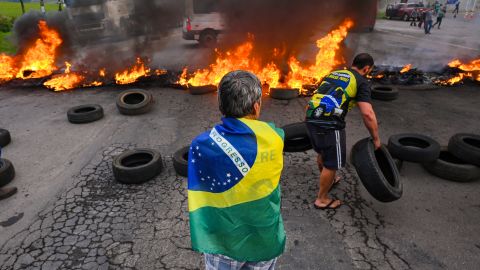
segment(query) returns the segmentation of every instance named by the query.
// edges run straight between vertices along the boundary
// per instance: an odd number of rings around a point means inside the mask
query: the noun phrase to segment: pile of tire
[[[12,182],[15,177],[15,169],[11,161],[7,159],[1,158],[1,148],[5,147],[11,143],[11,136],[9,131],[4,129],[0,129],[0,200],[8,198],[14,195],[17,191],[17,187],[4,187]]]
[[[403,187],[398,169],[395,161],[390,154],[386,146],[382,146],[379,150],[375,150],[373,142],[371,138],[366,138],[356,143],[352,149],[351,156],[351,161],[356,170],[361,181],[368,192],[376,199],[381,202],[392,202],[401,198],[403,193]]]
[[[442,147],[439,157],[435,160],[430,162],[424,163],[423,166],[429,173],[443,179],[458,182],[470,182],[480,180],[480,136],[473,134],[456,134],[449,140],[448,147]]]

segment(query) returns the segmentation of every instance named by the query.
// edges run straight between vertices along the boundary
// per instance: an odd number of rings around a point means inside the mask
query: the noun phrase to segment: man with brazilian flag
[[[219,85],[218,94],[219,108],[224,117],[221,123],[209,131],[200,135],[192,142],[189,154],[188,185],[188,195],[192,249],[205,254],[206,269],[246,269],[267,270],[274,269],[277,258],[284,252],[286,237],[280,210],[281,203],[280,178],[283,167],[283,131],[270,124],[256,120],[260,117],[262,90],[260,81],[254,74],[243,71],[235,71],[225,75]]]

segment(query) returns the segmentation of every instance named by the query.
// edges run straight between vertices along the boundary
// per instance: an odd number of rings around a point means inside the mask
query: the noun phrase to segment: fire
[[[263,65],[261,59],[256,58],[252,55],[254,47],[254,38],[250,35],[247,41],[231,51],[223,52],[216,50],[217,57],[215,62],[205,69],[197,71],[190,75],[188,74],[188,70],[184,69],[178,83],[187,86],[217,85],[225,74],[231,71],[240,69],[252,72],[256,74],[264,84],[268,84],[271,87],[301,88],[306,84],[316,84],[325,76],[329,74],[334,68],[342,64],[342,61],[337,60],[337,52],[339,51],[341,42],[347,37],[348,31],[353,25],[352,20],[346,20],[336,29],[331,32],[326,36],[318,40],[316,44],[318,49],[315,64],[308,66],[303,66],[301,62],[293,56],[288,62],[290,71],[284,78],[283,82],[280,82],[282,78],[282,73],[275,63],[271,62]],[[280,51],[279,49],[274,49],[272,56],[278,56]]]
[[[115,76],[115,80],[117,84],[122,84],[120,85],[129,84],[136,82],[139,78],[147,76],[151,75],[150,74],[150,70],[147,66],[146,68],[145,65],[141,59],[137,58],[136,64],[129,69],[128,69],[120,73],[116,73]]]
[[[57,68],[55,65],[56,55],[56,51],[63,42],[58,32],[51,28],[49,28],[46,22],[42,20],[38,23],[39,31],[39,38],[36,39],[33,45],[29,47],[23,52],[15,56],[9,56],[4,54],[0,54],[0,82],[5,82],[14,79],[21,79],[40,78],[51,75]]]
[[[86,79],[83,75],[75,73],[70,71],[71,65],[70,63],[66,62],[65,65],[66,65],[66,69],[64,74],[54,75],[51,79],[44,83],[44,86],[55,91],[60,91],[72,89],[76,88],[81,86],[83,81]]]
[[[404,66],[402,70],[401,69],[400,73],[403,74],[411,70],[412,68],[412,64],[407,64],[409,65]]]
[[[472,60],[471,62],[467,63],[462,63],[460,60],[456,59],[458,60],[454,60],[447,65],[452,68],[457,68],[464,72],[458,74],[458,75],[450,79],[442,81],[438,81],[437,83],[443,85],[453,85],[457,84],[461,82],[465,79],[471,79],[480,82],[480,59]]]

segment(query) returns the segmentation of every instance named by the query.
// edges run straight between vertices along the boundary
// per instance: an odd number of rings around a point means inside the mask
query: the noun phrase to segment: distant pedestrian
[[[437,20],[433,26],[431,27],[435,27],[438,23],[438,28],[439,30],[442,23],[442,21],[445,16],[445,10],[443,9],[441,9],[438,14],[437,16]]]
[[[462,2],[458,1],[457,1],[455,5],[455,8],[453,12],[454,16],[454,18],[456,18],[459,12],[460,3]]]
[[[410,17],[411,21],[410,26],[416,26],[416,22],[417,22],[419,16],[418,16],[419,14],[417,10],[418,9],[414,9],[412,12]]]
[[[423,27],[421,26],[425,24],[426,12],[424,11],[420,13],[419,16],[419,20],[418,27],[421,28]]]
[[[425,13],[424,27],[425,33],[426,34],[432,34],[430,33],[433,23],[433,16],[431,11],[429,10],[428,9]]]
[[[436,2],[435,0],[434,7],[434,15],[437,15],[439,13],[441,6],[441,5],[438,0]]]

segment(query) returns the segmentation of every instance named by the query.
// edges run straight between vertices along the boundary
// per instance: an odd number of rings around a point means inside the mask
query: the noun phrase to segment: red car
[[[401,4],[389,5],[387,6],[386,13],[386,17],[389,19],[394,19],[392,18],[401,19],[407,21],[409,20],[413,12],[416,8],[419,13],[420,13],[430,9],[423,6],[423,4],[413,3],[399,3]]]

